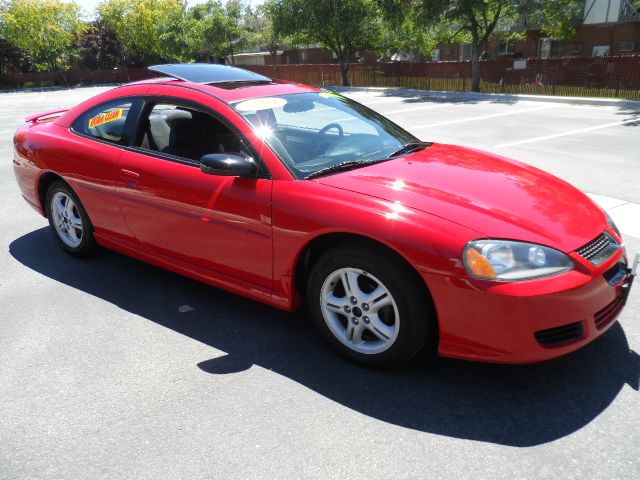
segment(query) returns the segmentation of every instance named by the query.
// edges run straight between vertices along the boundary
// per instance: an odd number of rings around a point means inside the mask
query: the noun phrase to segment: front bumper
[[[518,364],[538,362],[561,356],[581,348],[601,335],[613,324],[624,307],[635,273],[629,268],[621,250],[595,273],[578,269],[553,277],[531,281],[500,284],[426,273],[422,275],[431,292],[437,312],[439,327],[439,352],[442,356],[488,362]],[[612,275],[619,270],[621,275]]]

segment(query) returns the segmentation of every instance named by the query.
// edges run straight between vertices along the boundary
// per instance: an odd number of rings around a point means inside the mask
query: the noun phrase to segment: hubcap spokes
[[[56,192],[52,199],[52,210],[53,222],[56,232],[62,241],[68,246],[72,248],[78,247],[81,243],[84,229],[80,213],[72,198],[63,192]]]
[[[367,272],[353,268],[343,268],[335,271],[326,278],[322,288],[320,301],[324,319],[332,333],[344,344],[351,349],[361,353],[372,354],[383,352],[393,344],[398,334],[399,326],[399,315],[397,306],[390,292],[382,282]]]

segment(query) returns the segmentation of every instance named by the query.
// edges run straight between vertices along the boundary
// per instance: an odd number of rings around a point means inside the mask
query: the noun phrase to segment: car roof
[[[182,98],[188,96],[185,89],[189,89],[204,93],[228,104],[248,99],[280,95],[319,92],[319,88],[282,80],[274,80],[264,77],[266,80],[238,80],[210,83],[202,83],[169,77],[160,77],[129,83],[97,95],[88,99],[73,107],[56,119],[54,123],[65,128],[69,128],[74,120],[88,109],[100,103],[132,95],[146,95],[151,86],[175,87],[175,97]],[[234,67],[227,67],[236,70],[241,70]]]
[[[166,75],[181,80],[207,84],[235,82],[271,82],[270,78],[252,71],[221,64],[193,63],[188,64],[166,64],[149,66],[148,70]]]
[[[275,80],[248,70],[224,65],[210,64],[166,64],[147,67],[152,71],[167,75],[167,77],[154,78],[131,83],[124,86],[147,84],[187,87],[210,94],[228,103],[248,99],[267,96],[301,93],[318,92],[319,88],[282,80]]]

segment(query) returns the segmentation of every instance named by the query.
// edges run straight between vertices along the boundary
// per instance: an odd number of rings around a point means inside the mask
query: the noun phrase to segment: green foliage
[[[474,43],[480,48],[484,47],[490,38],[495,35],[517,37],[523,33],[519,28],[523,19],[530,25],[540,26],[546,34],[562,39],[575,34],[575,19],[582,6],[582,0],[567,0],[560,2],[556,0],[379,0],[386,19],[394,29],[403,28],[413,40],[420,39],[417,44],[426,48],[426,52],[438,43],[466,42]]]
[[[438,43],[466,42],[471,44],[472,78],[472,90],[479,91],[480,85],[479,59],[491,38],[498,34],[504,37],[516,37],[522,19],[531,19],[538,23],[545,32],[558,38],[565,38],[575,33],[574,19],[581,7],[581,0],[568,0],[561,2],[554,0],[378,0],[388,22],[397,29],[413,33],[412,37],[421,39],[417,43],[428,52]]]
[[[334,53],[337,57],[341,65],[344,84],[348,84],[348,69],[356,49],[380,49],[384,41],[383,26],[377,2],[373,0],[276,0],[271,8],[270,13],[273,19],[273,27],[278,34],[295,37],[301,42],[321,45]]]
[[[13,0],[0,3],[0,34],[4,40],[27,54],[31,59],[36,69],[43,71],[56,71],[68,68],[75,60],[75,45],[78,38],[86,27],[79,17],[79,6],[74,2],[69,3],[58,0]]]
[[[248,42],[251,47],[260,49],[264,49],[271,54],[272,63],[276,69],[276,73],[279,74],[278,67],[278,52],[283,51],[286,46],[294,44],[294,40],[291,36],[285,35],[274,28],[274,11],[276,7],[276,0],[268,0],[254,10],[248,9],[245,16],[245,24],[248,31]]]
[[[198,59],[222,61],[229,56],[233,62],[233,54],[243,47],[247,39],[248,32],[244,24],[244,13],[246,6],[241,2],[236,0],[230,1],[223,5],[218,1],[210,0],[206,3],[193,6],[188,12],[187,18],[188,24],[187,42],[191,56]]]
[[[171,55],[175,53],[170,50],[180,44],[180,31],[175,32],[176,37],[167,34],[170,25],[183,14],[183,2],[179,0],[107,0],[98,6],[98,20],[115,33],[126,57],[125,63],[132,58],[138,58],[142,64],[162,57],[164,42],[173,42],[169,48]]]
[[[158,42],[159,40],[158,53],[162,60],[177,62],[191,61],[192,55],[189,44],[189,24],[187,14],[186,4],[182,4],[180,9],[174,8],[170,9],[164,17],[157,23]]]

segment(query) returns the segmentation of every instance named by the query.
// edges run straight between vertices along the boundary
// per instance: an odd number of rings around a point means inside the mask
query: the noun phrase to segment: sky
[[[104,0],[75,0],[75,3],[79,4],[82,8],[86,14],[92,14],[95,10],[96,6]],[[205,3],[206,0],[187,0],[187,3],[191,5],[201,3]],[[251,5],[254,6],[261,4],[265,0],[250,0]],[[74,1],[72,0],[64,0],[67,1]]]

